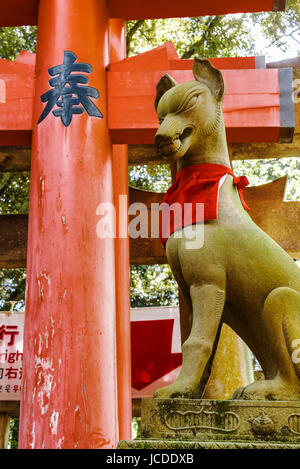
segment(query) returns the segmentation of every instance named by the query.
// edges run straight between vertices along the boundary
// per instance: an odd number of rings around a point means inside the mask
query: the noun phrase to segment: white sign
[[[0,400],[12,401],[16,401],[20,400],[21,394],[21,390],[23,351],[24,313],[16,312],[11,313],[4,312],[0,312]]]

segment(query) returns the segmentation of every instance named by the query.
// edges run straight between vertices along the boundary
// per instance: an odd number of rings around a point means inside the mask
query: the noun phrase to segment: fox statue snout
[[[155,143],[158,149],[162,154],[164,158],[178,158],[183,157],[190,145],[192,135],[195,131],[194,126],[188,125],[182,128],[180,116],[168,116],[163,122],[160,127],[160,128],[155,137]]]

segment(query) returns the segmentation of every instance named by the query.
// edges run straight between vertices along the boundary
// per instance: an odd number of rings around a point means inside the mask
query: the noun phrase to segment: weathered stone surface
[[[236,333],[227,325],[223,324],[217,349],[212,366],[212,370],[204,391],[202,398],[207,399],[231,399],[236,389],[246,386],[254,381],[253,367],[251,354],[249,349]]]
[[[264,441],[259,442],[223,441],[192,441],[170,440],[155,440],[147,439],[149,440],[137,439],[138,440],[126,441],[120,441],[118,445],[118,449],[141,449],[174,450],[193,450],[191,449],[201,450],[208,449],[213,450],[220,449],[231,450],[238,449],[236,450],[245,449],[247,450],[252,449],[256,450],[259,449],[282,449],[286,450],[291,449],[300,449],[300,444],[288,443],[277,443]]]
[[[275,443],[284,442],[291,444],[297,444],[300,449],[300,401],[250,401],[194,399],[156,399],[142,399],[142,439],[146,439],[166,441],[192,441],[203,442],[208,440],[216,443],[234,441],[271,442]]]

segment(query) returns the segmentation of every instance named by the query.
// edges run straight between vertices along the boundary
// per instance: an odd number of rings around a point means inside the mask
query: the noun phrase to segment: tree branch
[[[297,33],[299,31],[298,28],[296,29],[290,33],[284,34],[280,37],[277,38],[272,41],[266,46],[263,48],[265,49],[269,48],[275,45],[279,42],[283,40],[285,38],[290,37],[298,43],[299,43],[299,40],[294,37],[293,34]]]
[[[129,55],[131,43],[133,39],[133,37],[139,28],[144,24],[145,20],[137,20],[127,33],[126,35],[127,51],[127,56]]]
[[[201,48],[204,44],[207,39],[208,35],[213,29],[217,23],[220,17],[216,16],[210,16],[206,21],[203,28],[203,33],[199,41],[198,41],[193,44],[185,51],[181,57],[181,59],[189,59],[196,51],[196,50]]]

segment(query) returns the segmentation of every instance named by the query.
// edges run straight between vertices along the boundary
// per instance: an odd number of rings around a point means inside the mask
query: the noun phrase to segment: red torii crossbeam
[[[107,0],[108,13],[111,18],[123,18],[126,20],[132,19],[180,17],[192,17],[210,15],[220,15],[232,13],[249,12],[276,11],[284,11],[287,0],[226,0],[212,0],[208,2],[196,0],[190,0],[186,3],[181,0],[153,0],[150,2],[146,2],[139,0]],[[1,6],[1,26],[36,25],[38,16],[38,6],[39,0],[11,0]]]
[[[210,59],[213,65],[221,69],[225,78],[226,92],[223,109],[228,142],[292,142],[294,126],[293,89],[292,80],[292,69],[265,69],[263,57],[230,57]],[[111,64],[107,73],[108,83],[108,124],[113,144],[152,144],[158,124],[154,106],[156,84],[166,70],[179,82],[193,79],[192,70],[192,60],[180,60],[172,43],[168,43],[151,51]],[[0,58],[0,84],[3,83],[3,98],[0,102],[0,146],[31,146],[34,81],[35,55],[24,51],[18,57],[14,63]],[[80,118],[74,115],[74,121]]]
[[[224,118],[228,142],[292,142],[294,127],[293,82],[292,69],[275,69],[255,68],[263,65],[262,58],[246,57],[244,58],[220,58],[210,59],[213,65],[222,70],[224,76],[226,92],[223,107]],[[192,66],[193,60],[180,60],[172,44],[168,43],[151,51],[124,60],[110,66],[108,74],[108,100],[109,118],[108,123],[113,143],[144,144],[152,144],[158,127],[158,122],[153,103],[155,99],[156,85],[163,74],[167,72],[179,83],[186,81],[193,80]]]

